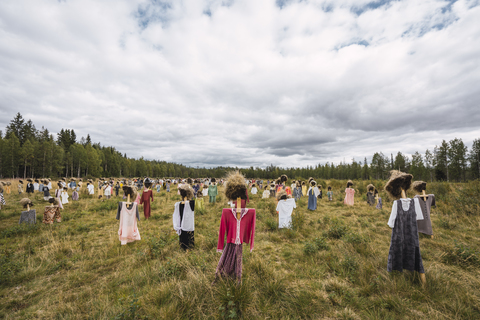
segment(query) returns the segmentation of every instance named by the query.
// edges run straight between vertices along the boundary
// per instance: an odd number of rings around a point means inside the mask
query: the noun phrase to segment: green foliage
[[[278,222],[275,220],[271,218],[267,218],[264,223],[268,231],[274,231],[278,229]]]
[[[307,242],[304,244],[304,248],[303,250],[306,255],[311,255],[319,251],[324,250],[329,250],[330,248],[328,244],[326,239],[322,237],[318,238],[315,238],[313,242]]]
[[[249,302],[250,298],[250,291],[246,285],[242,284],[237,284],[236,281],[221,281],[218,284],[219,288],[217,289],[217,293],[221,304],[218,309],[222,319],[238,319],[242,318],[244,310]]]
[[[118,303],[122,306],[122,311],[113,318],[116,320],[129,320],[144,319],[148,319],[145,317],[143,317],[139,315],[139,310],[141,309],[141,305],[135,293],[134,294],[127,297],[122,297],[118,299]]]
[[[301,230],[303,227],[306,221],[306,214],[300,211],[296,211],[294,215],[292,215],[292,229],[296,231]]]
[[[37,224],[33,224],[21,223],[23,224],[13,226],[2,231],[0,235],[1,238],[10,238],[26,234],[33,234],[37,233],[39,229],[39,225]]]
[[[443,261],[450,264],[456,264],[460,265],[464,267],[473,266],[477,267],[480,266],[480,253],[473,248],[464,244],[459,243],[455,240],[453,248],[446,252],[446,253],[443,257]]]
[[[14,257],[13,253],[9,249],[5,249],[3,253],[0,256],[0,286],[4,286],[13,283],[16,275],[21,269],[21,265],[19,261]]]
[[[196,206],[195,210],[195,214],[198,215],[200,215],[201,216],[206,214],[206,209],[205,207],[201,208],[197,208]]]
[[[337,220],[334,221],[334,222],[329,228],[326,234],[326,237],[333,239],[339,239],[346,235],[348,231],[348,227],[345,226]]]
[[[463,185],[462,187],[458,189],[457,194],[454,198],[452,205],[453,210],[459,215],[476,216],[480,216],[480,201],[479,203],[480,195],[480,181],[474,181]]]

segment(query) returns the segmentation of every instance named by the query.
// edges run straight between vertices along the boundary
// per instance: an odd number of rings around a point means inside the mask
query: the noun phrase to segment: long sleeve
[[[119,202],[118,205],[116,217],[117,221],[118,220],[120,219],[120,215],[122,207],[122,202]]]
[[[176,203],[175,206],[173,216],[173,227],[174,229],[177,233],[179,236],[181,233],[181,229],[180,214],[179,203]]]
[[[255,228],[256,218],[256,212],[253,208],[252,210],[254,210],[252,224],[250,239],[250,252],[252,252],[254,245]]]
[[[152,202],[154,200],[153,196],[153,192],[152,193],[151,191],[150,196]]]
[[[190,200],[189,203],[191,210],[194,211],[195,209],[195,200]]]
[[[247,203],[249,203],[249,199],[248,190],[246,189],[246,190]]]
[[[136,217],[138,221],[140,221],[139,212],[138,205],[136,205]]]
[[[423,212],[422,212],[419,200],[418,198],[414,198],[414,202],[416,214],[416,220],[424,220]]]
[[[227,227],[226,215],[222,212],[222,214],[219,231],[219,235],[217,248],[217,252],[222,252],[224,247],[224,240]]]
[[[140,200],[139,204],[144,204],[144,199],[143,201],[144,195],[145,192],[143,192],[141,198],[140,196]]]
[[[393,229],[394,227],[397,214],[397,204],[396,202],[400,200],[396,200],[393,202],[391,214],[389,219],[388,222],[388,226],[389,226]]]

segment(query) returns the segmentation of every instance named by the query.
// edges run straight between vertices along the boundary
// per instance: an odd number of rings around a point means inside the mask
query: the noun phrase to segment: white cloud
[[[113,146],[129,156],[165,160],[194,165],[260,165],[303,166],[320,162],[370,158],[376,151],[414,153],[432,147],[443,139],[462,138],[469,146],[473,139],[480,137],[478,112],[480,69],[480,10],[479,1],[349,1],[276,1],[272,0],[240,1],[187,0],[183,1],[78,1],[17,0],[0,2],[0,127],[5,127],[16,112],[53,132],[59,132],[61,128],[74,128],[78,137],[90,134],[94,141]]]

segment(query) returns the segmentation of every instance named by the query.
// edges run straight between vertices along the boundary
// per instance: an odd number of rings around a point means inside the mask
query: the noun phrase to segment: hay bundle
[[[372,192],[376,191],[375,190],[375,188],[373,184],[369,184],[368,186],[367,184],[367,191]]]
[[[183,198],[187,198],[187,200],[189,200],[193,199],[194,195],[194,193],[193,188],[189,185],[191,184],[183,184],[178,188],[181,196],[183,200]]]
[[[245,199],[247,198],[246,193],[247,187],[245,183],[245,177],[238,171],[232,171],[227,175],[226,179],[225,194],[227,199],[232,200],[237,200],[237,198]]]
[[[34,205],[31,199],[27,198],[24,198],[19,201],[20,203],[23,207],[23,208],[27,208],[27,205],[31,207],[32,206]]]
[[[413,190],[418,193],[421,194],[423,190],[426,190],[426,187],[427,183],[423,181],[415,181],[414,183],[413,181],[412,188]]]
[[[412,183],[413,175],[401,172],[397,170],[392,170],[391,175],[389,180],[385,186],[385,190],[391,197],[395,199],[400,199],[402,190],[406,191],[410,189]]]

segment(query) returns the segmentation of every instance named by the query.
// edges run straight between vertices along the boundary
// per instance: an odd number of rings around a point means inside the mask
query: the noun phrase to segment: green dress
[[[216,201],[216,197],[218,194],[218,192],[217,185],[210,185],[208,189],[209,201],[209,203],[215,203]]]

